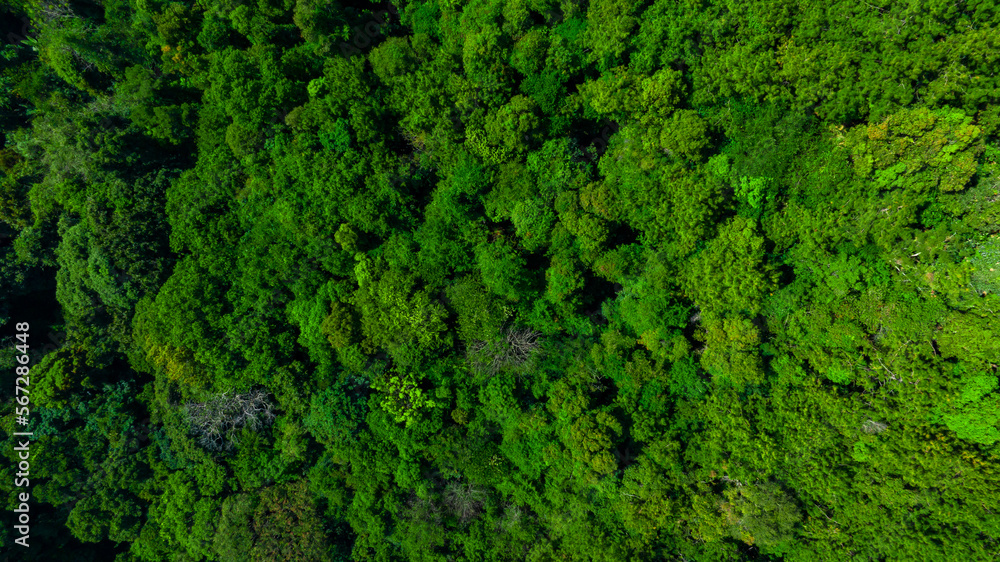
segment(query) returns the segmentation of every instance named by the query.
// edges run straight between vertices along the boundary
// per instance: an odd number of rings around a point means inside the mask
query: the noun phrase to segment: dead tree
[[[861,427],[863,432],[870,434],[877,434],[882,432],[888,429],[888,427],[885,423],[869,419],[863,423]]]
[[[540,333],[529,328],[518,328],[510,327],[497,339],[491,342],[481,341],[475,342],[469,346],[470,360],[477,371],[484,372],[491,376],[508,367],[523,365],[536,353],[540,345]]]
[[[478,516],[487,497],[484,490],[472,483],[454,481],[447,484],[444,491],[444,503],[455,516],[462,525],[466,524]]]
[[[199,443],[208,450],[217,451],[228,451],[235,445],[237,433],[245,427],[255,431],[259,430],[270,424],[275,417],[270,400],[266,391],[258,389],[242,394],[224,393],[206,402],[185,404],[185,412],[192,434],[199,436]]]
[[[39,14],[44,18],[46,22],[50,22],[56,20],[75,18],[80,18],[74,13],[70,4],[67,0],[42,0],[38,6]]]

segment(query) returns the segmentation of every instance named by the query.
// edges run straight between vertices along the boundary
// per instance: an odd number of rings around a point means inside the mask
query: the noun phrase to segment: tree
[[[535,356],[541,344],[540,333],[529,328],[509,326],[499,339],[474,341],[468,348],[469,357],[475,369],[490,376],[496,375],[502,370],[512,367],[519,367],[527,362]]]
[[[266,391],[259,389],[240,394],[223,393],[203,403],[189,402],[184,409],[193,434],[199,436],[199,443],[209,451],[223,451],[232,449],[236,443],[237,432],[245,427],[253,431],[258,431],[270,424],[275,416]]]
[[[758,544],[763,548],[772,547],[792,539],[795,528],[802,521],[802,517],[792,498],[776,483],[770,481],[757,484],[745,484],[736,482],[722,493],[724,500],[717,502],[718,515],[717,528],[709,532],[705,526],[699,533],[718,533],[713,536],[709,534],[702,534],[707,539],[727,535],[750,544]],[[710,519],[717,516],[706,514]]]
[[[439,302],[433,301],[426,290],[417,290],[417,276],[365,260],[359,262],[356,271],[359,287],[355,293],[353,303],[360,309],[362,330],[369,350],[381,347],[393,354],[397,361],[412,362],[414,353],[430,350],[446,342],[445,309]]]
[[[322,561],[330,559],[328,541],[319,515],[316,511],[314,500],[306,481],[301,480],[290,485],[267,488],[261,493],[251,526],[254,536],[254,540],[249,551],[249,559],[255,562],[280,559],[285,560]]]
[[[394,421],[398,423],[404,422],[408,428],[418,421],[421,411],[438,406],[436,402],[427,396],[425,390],[420,387],[416,378],[412,373],[403,374],[399,373],[387,373],[380,379],[372,382],[372,389],[381,393],[382,398],[380,404],[384,410],[392,415]]]
[[[705,347],[700,362],[714,378],[726,381],[740,388],[749,384],[761,384],[764,380],[763,366],[758,351],[761,341],[759,331],[750,320],[738,317],[729,317],[722,319],[703,314],[703,323],[705,327]]]
[[[753,316],[760,311],[765,294],[773,287],[774,275],[770,267],[764,260],[764,239],[757,232],[756,226],[750,221],[742,217],[735,217],[720,228],[719,236],[710,242],[703,251],[694,257],[684,274],[684,282],[687,292],[691,294],[696,305],[703,311],[741,311]]]

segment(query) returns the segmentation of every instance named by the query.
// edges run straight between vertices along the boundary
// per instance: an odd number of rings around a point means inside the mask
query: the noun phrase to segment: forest
[[[0,19],[0,434],[0,558],[23,561],[303,561],[438,562],[991,561],[1000,559],[1000,10],[991,0],[179,0],[1,0]],[[30,432],[30,476],[18,477],[22,436]],[[16,527],[22,502],[30,509],[30,547]]]

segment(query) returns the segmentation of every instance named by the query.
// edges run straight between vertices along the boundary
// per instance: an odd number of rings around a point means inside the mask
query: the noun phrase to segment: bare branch
[[[510,327],[497,339],[492,342],[480,341],[472,343],[469,347],[470,359],[473,365],[478,371],[485,372],[491,377],[505,368],[524,364],[539,350],[541,333],[529,328],[518,328]]]
[[[235,445],[237,433],[245,426],[256,432],[269,425],[275,417],[267,392],[260,389],[241,394],[224,393],[207,402],[185,404],[186,416],[191,427],[191,433],[200,437],[198,442],[208,450],[219,451],[230,450]]]
[[[477,517],[487,496],[484,490],[469,482],[460,483],[456,481],[447,483],[444,492],[444,503],[459,520],[463,525]]]
[[[885,423],[869,419],[862,424],[862,431],[869,434],[876,433],[880,433],[886,430],[889,427]]]

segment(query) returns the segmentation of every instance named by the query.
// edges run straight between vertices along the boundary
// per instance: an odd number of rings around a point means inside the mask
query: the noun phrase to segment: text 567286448
[[[17,469],[14,482],[15,486],[25,490],[18,492],[17,501],[18,505],[15,509],[15,542],[24,547],[29,547],[30,519],[30,494],[27,490],[30,485],[30,432],[14,432]],[[15,348],[17,353],[16,358],[15,379],[15,420],[18,426],[27,426],[30,412],[30,373],[28,349],[29,325],[26,321],[14,325],[17,330]]]

